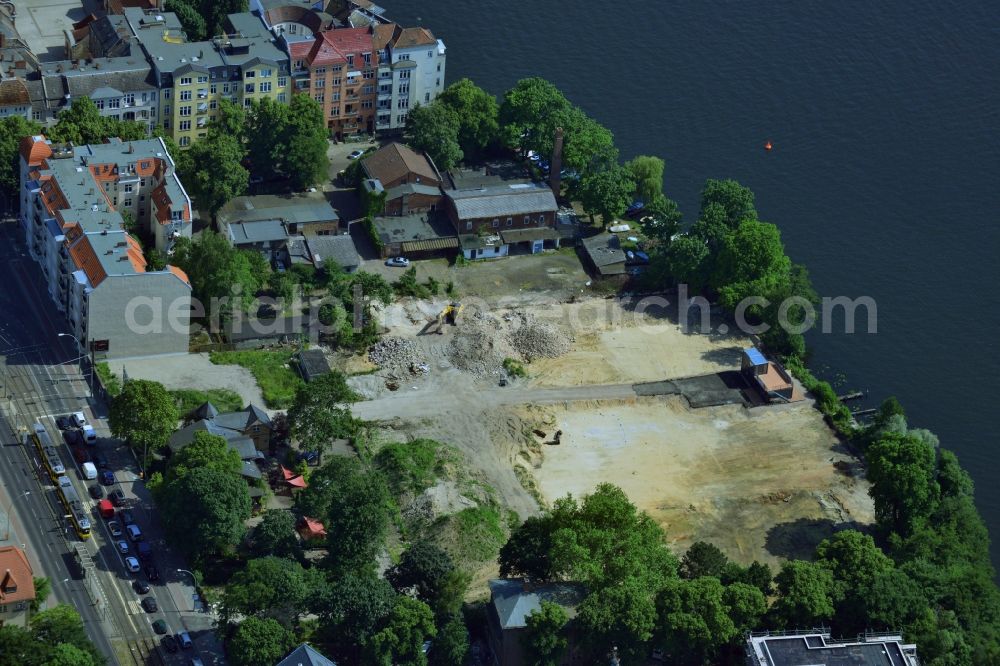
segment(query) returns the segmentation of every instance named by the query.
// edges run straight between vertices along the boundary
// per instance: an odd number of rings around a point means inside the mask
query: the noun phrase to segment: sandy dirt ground
[[[109,368],[120,377],[123,367],[130,378],[153,380],[161,383],[168,389],[230,389],[239,394],[245,404],[253,403],[259,406],[264,407],[263,397],[254,377],[247,369],[234,365],[216,365],[212,364],[207,353],[192,354],[149,358],[144,358],[140,361],[111,362]]]
[[[872,507],[859,465],[839,444],[810,402],[749,410],[736,405],[692,410],[682,396],[639,398],[631,388],[632,383],[693,376],[739,368],[739,350],[750,343],[743,337],[719,332],[720,322],[713,320],[710,334],[684,332],[669,308],[638,315],[614,299],[590,299],[572,303],[525,305],[521,310],[561,328],[573,341],[571,351],[557,358],[539,358],[526,365],[529,377],[500,388],[494,376],[477,376],[457,369],[448,358],[448,344],[462,327],[446,327],[444,335],[417,335],[445,302],[406,302],[393,305],[382,314],[390,335],[413,340],[430,370],[425,374],[382,370],[350,380],[368,400],[353,406],[358,417],[386,422],[398,439],[430,437],[452,445],[464,453],[471,466],[496,489],[498,497],[523,518],[565,493],[585,494],[604,481],[621,486],[635,503],[661,523],[679,553],[694,540],[711,540],[736,560],[777,562],[782,558],[808,554],[817,541],[846,526],[873,522]],[[564,432],[559,447],[545,444],[557,428]],[[397,391],[385,388],[389,374],[400,379]],[[532,433],[536,428],[546,433],[545,439]]]

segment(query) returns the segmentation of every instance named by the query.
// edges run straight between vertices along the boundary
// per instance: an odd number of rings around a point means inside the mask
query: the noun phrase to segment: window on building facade
[[[201,75],[197,77],[197,83],[201,84],[209,82],[208,81],[208,77],[204,75]]]
[[[324,93],[318,93],[314,95],[314,97],[315,101],[320,102],[322,102],[321,103],[325,101],[325,97]]]
[[[218,86],[215,82],[210,85],[210,94],[217,94],[218,90]]]
[[[313,73],[317,76],[321,76],[325,75],[327,71],[327,67],[319,67],[315,68]]]
[[[374,86],[372,85],[365,85],[363,89],[364,94],[372,94],[374,91]]]
[[[190,143],[190,138],[187,136],[181,136],[178,141],[178,144],[183,147],[189,145]]]
[[[257,77],[256,76],[256,71],[254,70],[249,70],[245,72],[244,73],[244,78],[248,79]]]
[[[430,100],[430,95],[429,93],[425,93],[425,102],[429,102]]]
[[[212,110],[216,110],[218,107],[218,101],[213,99],[209,103],[209,108]]]
[[[524,216],[523,221],[524,225],[529,225],[530,223],[530,216]]]
[[[436,86],[439,87],[441,86],[441,80],[442,79],[438,78],[436,80]]]
[[[168,119],[164,119],[163,124],[163,128],[166,129],[170,129],[170,120]]]
[[[332,86],[335,87],[339,87],[341,84],[342,79],[340,78],[333,78],[332,81]]]
[[[182,77],[180,80],[180,85],[191,85],[192,83],[192,78],[190,77]]]
[[[141,162],[140,163],[140,168],[144,170],[150,169],[151,165],[152,164],[148,161],[143,161]]]
[[[32,112],[32,119],[37,121],[41,120],[41,112],[36,110]]]
[[[277,100],[282,103],[286,102],[286,93],[281,92],[277,96]]]
[[[102,110],[105,108],[104,100],[95,100],[94,103],[97,109]]]
[[[303,68],[304,64],[302,60],[295,60],[293,66],[294,70],[299,70]]]
[[[133,203],[133,199],[131,198],[126,198],[123,205],[126,207],[132,207]]]
[[[400,72],[399,76],[400,80],[408,80],[410,77],[410,71],[408,70],[404,70]]]
[[[373,108],[373,102],[369,100],[364,100],[366,101],[362,101],[361,106],[365,109],[369,109]]]
[[[178,130],[183,131],[189,131],[191,128],[191,120],[183,120],[179,122]]]
[[[509,216],[506,220],[506,226],[510,227],[513,223],[513,219],[510,217]]]
[[[283,88],[287,87],[288,83],[288,78],[285,76],[280,76],[279,75],[277,84],[279,88]]]
[[[397,58],[397,62],[400,61],[406,61],[410,60],[410,55],[408,54],[398,54]]]
[[[245,109],[251,106],[252,100],[249,98],[245,98],[243,101]]]
[[[125,185],[124,189],[125,193],[129,193],[129,194],[133,192],[133,188],[134,186],[130,183]]]
[[[339,101],[340,99],[340,93],[338,92],[333,92],[331,97],[332,101]]]
[[[265,82],[261,82],[260,87],[260,93],[270,93],[272,88],[272,84],[269,80]]]
[[[180,92],[180,101],[190,101],[192,98],[192,91],[188,90],[185,90]]]
[[[325,79],[316,79],[315,78],[313,87],[316,89],[322,89],[325,87],[325,83],[326,83]]]
[[[467,221],[469,222],[466,222],[466,230],[472,230],[473,226],[473,224],[471,221]]]
[[[494,227],[498,227],[499,225],[499,220],[498,218],[494,218],[492,221],[492,226]]]
[[[249,84],[245,84],[245,93],[248,94],[253,94],[255,91],[255,84],[251,83],[247,83]]]
[[[171,109],[170,105],[165,105],[164,108],[164,114],[169,116]]]
[[[441,70],[441,65],[439,62],[437,65],[437,71],[440,72]]]
[[[163,93],[163,99],[170,99],[171,95],[171,91],[169,90],[164,90]]]
[[[272,70],[270,69],[261,69],[260,72],[262,78],[270,78],[272,75]]]
[[[427,50],[427,58],[432,58],[433,56],[433,51],[429,50],[428,52]]]
[[[350,54],[346,56],[347,64],[350,68],[354,66],[354,58],[353,54]]]
[[[539,215],[538,218],[538,223],[541,224],[545,223],[545,216],[543,215]]]
[[[366,79],[374,79],[375,77],[375,73],[373,69],[366,69],[363,73],[363,78]]]
[[[135,104],[135,93],[125,93],[123,100],[127,106],[131,106]]]
[[[331,71],[334,72],[338,72],[342,71],[342,67],[341,65],[331,66]]]
[[[397,101],[397,108],[399,109],[403,109],[408,108],[408,106],[409,100],[405,98]]]
[[[183,117],[184,116],[190,116],[191,114],[191,106],[181,106],[179,109],[179,115]]]

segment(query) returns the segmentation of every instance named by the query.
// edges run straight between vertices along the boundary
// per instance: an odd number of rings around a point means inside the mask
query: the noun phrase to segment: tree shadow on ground
[[[777,524],[768,530],[765,542],[765,549],[774,556],[790,559],[812,559],[819,543],[838,532],[851,529],[864,533],[871,533],[871,526],[852,521],[838,522],[827,519],[811,519],[801,518],[795,521]]]
[[[741,349],[738,345],[729,347],[715,348],[704,352],[700,355],[703,361],[728,366],[739,366]]]

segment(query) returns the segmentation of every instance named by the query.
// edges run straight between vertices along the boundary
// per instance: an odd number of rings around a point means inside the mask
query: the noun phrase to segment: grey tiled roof
[[[554,195],[547,186],[534,184],[517,184],[488,187],[479,189],[449,191],[445,193],[454,203],[459,219],[470,219],[512,216],[549,212],[555,212],[558,208]]]
[[[350,235],[340,235],[336,236],[317,236],[309,237],[306,242],[315,262],[321,265],[327,262],[332,261],[346,269],[353,268],[360,265],[360,258],[353,241]]]
[[[292,651],[286,658],[276,664],[276,666],[336,666],[336,663],[325,657],[313,648],[307,644],[303,643]]]
[[[387,200],[393,200],[401,197],[405,195],[420,194],[431,196],[441,196],[441,188],[420,184],[411,183],[413,184],[402,184],[387,190]]]
[[[228,229],[230,241],[235,245],[280,241],[288,238],[288,233],[283,223],[278,220],[272,219],[247,222],[240,222],[229,224]]]
[[[626,257],[624,252],[621,248],[617,236],[606,233],[602,233],[583,240],[584,248],[596,267],[600,270],[602,267],[620,263],[624,264]]]
[[[494,579],[489,581],[491,596],[491,602],[499,619],[502,630],[526,627],[526,617],[539,608],[542,601],[548,601],[562,606],[572,618],[575,614],[575,607],[584,599],[585,591],[582,585],[574,583],[555,583],[527,588],[524,579]]]
[[[336,210],[320,197],[304,195],[260,195],[237,197],[225,205],[218,213],[219,223],[227,223],[281,219],[290,223],[303,224],[338,221],[339,217]]]

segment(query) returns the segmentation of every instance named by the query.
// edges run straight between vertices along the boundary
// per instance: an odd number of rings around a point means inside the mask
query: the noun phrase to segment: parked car
[[[204,666],[204,662],[198,657],[194,657],[190,659],[190,666]]]
[[[158,605],[155,598],[151,596],[143,597],[141,604],[144,610],[148,613],[155,613],[158,609]]]
[[[124,505],[126,498],[123,490],[119,488],[115,488],[110,492],[108,496],[111,502],[115,507],[119,507]]]
[[[148,583],[141,580],[137,579],[134,580],[132,585],[136,593],[142,595],[146,594],[150,591],[150,587]]]
[[[58,429],[64,431],[69,429],[73,427],[73,422],[69,416],[61,416],[56,419],[56,425]]]
[[[105,493],[104,489],[100,484],[95,484],[89,487],[89,493],[92,498],[96,500],[99,500],[103,498]]]
[[[125,528],[126,533],[130,541],[134,542],[138,542],[143,540],[143,536],[141,530],[137,525],[133,524],[127,524]]]
[[[127,555],[130,551],[130,547],[128,541],[124,540],[119,540],[115,543],[120,554]]]
[[[132,523],[135,523],[134,517],[132,511],[128,509],[122,509],[117,512],[117,517],[120,522],[126,526]]]
[[[72,447],[83,444],[83,438],[81,432],[75,429],[71,429],[69,430],[63,430],[62,436],[67,445]]]
[[[177,640],[172,636],[168,635],[163,637],[162,642],[163,647],[165,648],[167,652],[172,654],[178,652],[178,647]]]
[[[348,155],[348,159],[350,160],[354,160],[360,158],[364,153],[364,151],[360,150],[354,150]]]
[[[410,263],[408,259],[404,257],[393,257],[386,260],[385,265],[391,267],[402,267],[404,268],[409,267]]]
[[[634,218],[640,215],[644,208],[644,202],[637,200],[627,207],[625,215],[630,218]]]
[[[158,619],[151,624],[155,633],[161,635],[167,634],[168,627],[164,619]]]
[[[96,467],[91,461],[87,461],[82,463],[80,467],[83,475],[86,480],[93,480],[97,478],[98,472]]]
[[[86,450],[77,446],[72,447],[72,452],[74,459],[78,464],[82,465],[82,464],[90,461],[90,456]]]
[[[107,524],[110,534],[114,537],[120,537],[123,533],[120,524],[116,521],[111,520]]]
[[[138,559],[134,557],[130,556],[125,558],[125,565],[130,573],[138,573],[141,568]]]
[[[81,429],[83,438],[87,445],[92,446],[97,446],[98,438],[95,430],[92,426],[84,424]]]
[[[106,469],[108,466],[108,461],[106,457],[102,454],[98,452],[94,452],[91,456],[91,459],[99,469]]]
[[[177,634],[177,638],[180,644],[183,649],[189,649],[193,648],[193,642],[188,632],[186,631],[182,631]]]
[[[113,505],[109,499],[103,499],[98,502],[98,511],[101,517],[107,520],[114,519],[114,509]]]
[[[71,415],[72,422],[77,428],[81,428],[89,423],[86,417],[83,412],[76,412]]]
[[[157,568],[153,565],[147,565],[143,570],[147,578],[150,582],[154,582],[159,580],[160,576]]]
[[[142,541],[137,544],[137,553],[140,560],[145,562],[151,560],[153,555],[153,551],[151,546],[148,542]]]
[[[100,479],[100,483],[104,485],[114,485],[116,481],[115,477],[114,472],[109,470],[101,471]]]

